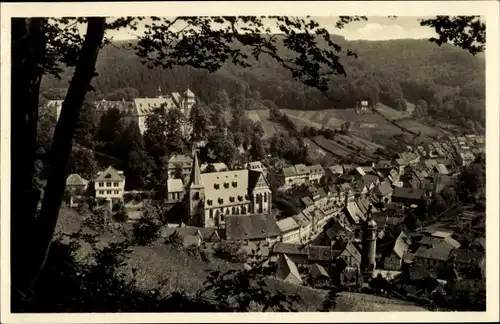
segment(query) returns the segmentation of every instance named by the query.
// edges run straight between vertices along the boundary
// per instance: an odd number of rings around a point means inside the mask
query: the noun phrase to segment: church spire
[[[201,181],[201,174],[199,165],[198,158],[196,150],[193,153],[193,164],[191,172],[191,183],[190,187],[198,187],[202,186]]]

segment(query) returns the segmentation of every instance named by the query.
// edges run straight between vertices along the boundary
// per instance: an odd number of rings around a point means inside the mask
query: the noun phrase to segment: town
[[[165,168],[165,190],[160,198],[151,191],[126,189],[127,174],[110,165],[89,179],[75,173],[68,176],[66,184],[66,203],[69,208],[78,209],[91,199],[103,218],[131,224],[140,222],[147,204],[167,206],[161,217],[161,237],[169,242],[178,236],[183,246],[213,253],[223,241],[235,243],[233,254],[243,253],[239,260],[248,267],[264,267],[280,280],[296,285],[304,285],[320,289],[338,288],[351,291],[367,291],[436,307],[459,308],[472,299],[474,305],[484,303],[485,273],[484,208],[473,208],[473,204],[438,208],[441,215],[427,216],[436,199],[452,192],[460,181],[461,172],[484,157],[484,135],[466,134],[445,136],[426,145],[409,146],[394,156],[356,164],[286,164],[279,156],[265,155],[259,160],[228,164],[221,161],[202,161],[198,155],[206,140],[194,142],[190,153],[176,153],[169,155]],[[132,102],[108,102],[103,100],[94,103],[97,110],[119,109],[122,117],[137,126],[142,136],[147,133],[147,118],[159,110],[177,110],[187,118],[196,106],[196,96],[188,89],[182,94],[174,93],[156,98],[137,98]],[[58,118],[62,101],[48,101],[46,108]],[[181,128],[183,136],[190,137],[194,127],[187,122]],[[283,207],[283,200],[294,207],[292,212]],[[470,231],[479,233],[471,240]]]

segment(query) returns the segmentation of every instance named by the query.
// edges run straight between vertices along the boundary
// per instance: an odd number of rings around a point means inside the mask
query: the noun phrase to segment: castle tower
[[[205,190],[203,185],[201,182],[201,173],[198,160],[197,154],[198,153],[194,152],[193,164],[191,172],[190,181],[188,192],[189,192],[188,205],[188,225],[193,226],[203,226],[204,220],[204,202]]]
[[[371,277],[375,269],[376,263],[376,246],[377,230],[377,226],[376,222],[372,219],[368,218],[363,230],[362,252],[361,269],[362,275],[367,277]]]

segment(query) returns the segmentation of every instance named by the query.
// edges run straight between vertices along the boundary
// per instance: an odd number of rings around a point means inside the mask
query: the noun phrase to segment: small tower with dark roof
[[[204,205],[205,189],[201,181],[201,173],[197,155],[196,150],[193,155],[193,162],[189,184],[188,190],[189,194],[188,201],[188,225],[193,226],[203,226],[204,220]]]
[[[362,251],[361,270],[363,276],[367,277],[371,277],[375,269],[376,263],[376,251],[377,229],[377,223],[372,219],[370,214],[366,222],[363,231]]]

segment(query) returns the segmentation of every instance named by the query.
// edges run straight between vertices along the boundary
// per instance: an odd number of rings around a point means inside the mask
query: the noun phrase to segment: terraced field
[[[406,118],[397,120],[398,124],[412,132],[418,133],[419,131],[424,136],[429,136],[431,137],[444,135],[442,134],[444,133],[435,128],[430,127],[415,120],[410,118]]]
[[[407,117],[410,117],[410,114],[407,112],[400,111],[392,108],[388,106],[382,104],[378,104],[376,108],[379,112],[391,120],[396,120]],[[413,105],[411,104],[407,102],[407,105]],[[414,110],[414,104],[412,107],[413,107]]]
[[[261,124],[264,130],[264,136],[265,138],[272,137],[276,132],[275,124],[271,121],[269,119],[269,110],[249,110],[248,109],[247,114],[250,120],[254,121],[259,121]]]
[[[333,109],[317,111],[309,111],[299,110],[283,109],[282,111],[291,117],[292,121],[296,121],[300,119],[301,122],[298,126],[300,130],[301,125],[308,123],[308,126],[312,126],[319,127],[323,126],[336,129],[339,129],[341,125],[348,121],[351,125],[350,129],[352,134],[359,135],[363,135],[369,138],[385,138],[390,137],[401,132],[401,130],[379,115],[373,113],[357,114],[354,109]]]

